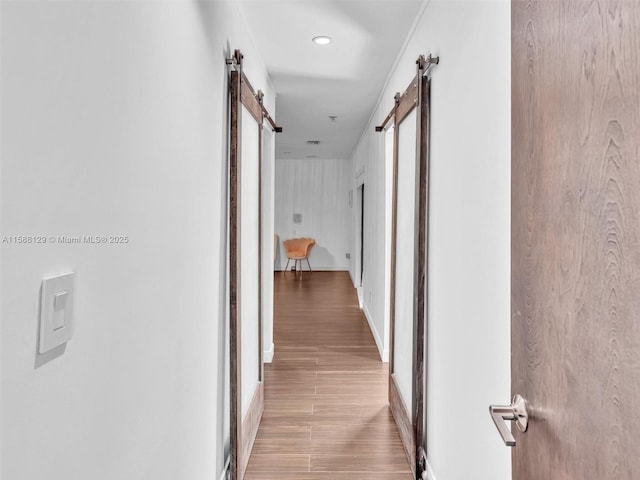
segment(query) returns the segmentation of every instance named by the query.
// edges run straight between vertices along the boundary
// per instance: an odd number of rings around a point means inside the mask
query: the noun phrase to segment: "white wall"
[[[234,2],[7,2],[2,2],[1,235],[48,235],[118,234],[130,237],[128,245],[2,245],[1,299],[1,477],[8,480],[21,479],[217,479],[223,470],[228,440],[228,375],[223,362],[228,353],[226,317],[227,73],[223,60],[234,47],[244,50],[245,69],[254,86],[265,91],[268,108],[274,113],[276,101],[265,70]],[[36,355],[39,289],[42,276],[68,270],[76,270],[76,331],[67,348],[45,358]]]
[[[275,141],[276,133],[266,126],[263,130],[263,153],[262,190],[262,271],[263,280],[262,285],[262,309],[264,362],[270,363],[274,355],[273,329],[274,289],[273,277],[274,255],[274,215],[275,205],[274,192],[275,184]]]
[[[429,320],[427,420],[428,456],[433,476],[439,480],[505,480],[510,478],[510,452],[501,442],[488,414],[488,404],[510,400],[510,256],[510,9],[508,1],[475,1],[431,0],[409,39],[382,95],[382,100],[354,153],[353,172],[365,169],[372,188],[366,193],[372,196],[369,227],[371,234],[383,239],[384,205],[373,203],[385,198],[384,179],[384,135],[374,132],[374,126],[380,123],[392,107],[394,93],[404,90],[415,73],[415,60],[419,54],[440,55],[440,64],[432,69],[432,89],[429,282]],[[365,274],[364,290],[371,291],[371,297],[365,296],[365,308],[378,335],[383,336],[385,285],[383,271],[384,245],[370,243],[365,255],[378,263],[375,275]]]
[[[240,214],[240,223],[239,234],[241,246],[240,265],[240,281],[241,287],[239,299],[238,312],[242,327],[240,331],[241,341],[241,379],[240,392],[243,418],[247,412],[259,381],[259,340],[259,245],[259,178],[257,173],[259,168],[259,126],[246,107],[241,106],[241,152],[238,172],[240,187],[240,197],[238,203]]]
[[[350,265],[344,254],[353,253],[349,248],[350,209],[348,195],[351,171],[351,161],[342,159],[277,159],[275,169],[275,233],[279,235],[279,249],[275,267],[278,271],[285,267],[287,260],[282,242],[288,238],[299,237],[310,237],[316,240],[309,259],[312,269],[317,270],[347,270]],[[298,224],[293,222],[293,213],[302,213],[302,222]]]
[[[398,388],[407,408],[411,410],[413,395],[413,371],[412,373],[414,334],[413,322],[414,314],[414,290],[413,285],[415,270],[415,227],[416,163],[416,141],[417,109],[413,109],[398,127],[398,176],[396,250],[395,298],[394,307],[394,366]]]
[[[363,311],[370,325],[382,359],[388,362],[388,336],[385,336],[385,279],[388,273],[385,268],[385,244],[387,237],[385,218],[387,207],[385,199],[385,163],[384,134],[373,132],[375,126],[371,122],[366,128],[364,136],[356,147],[352,159],[352,168],[353,172],[350,187],[354,189],[354,198],[357,185],[364,182],[365,192],[364,232],[365,236],[364,261],[364,268],[361,288],[358,289]],[[358,252],[360,214],[355,207],[351,211],[351,225],[349,237],[349,247],[352,252]],[[353,256],[349,265],[351,278],[356,286],[359,280],[359,259]],[[374,133],[369,136],[369,129]]]

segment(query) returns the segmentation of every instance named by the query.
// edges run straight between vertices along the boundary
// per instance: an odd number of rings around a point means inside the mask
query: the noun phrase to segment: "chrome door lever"
[[[512,447],[516,446],[516,442],[510,430],[507,426],[506,421],[513,421],[521,432],[526,432],[528,425],[528,414],[525,400],[521,395],[516,394],[513,399],[512,403],[508,406],[503,406],[491,405],[489,409],[492,419],[498,430],[506,446]]]

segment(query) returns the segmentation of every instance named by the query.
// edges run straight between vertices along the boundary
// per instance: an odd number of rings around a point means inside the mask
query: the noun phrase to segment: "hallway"
[[[303,480],[365,480],[403,480],[412,478],[401,442],[387,404],[388,364],[381,363],[377,348],[364,316],[358,306],[356,294],[347,272],[305,272],[301,282],[290,273],[276,273],[274,281],[274,338],[276,347],[273,363],[265,365],[265,409],[248,467],[246,480],[298,479]]]

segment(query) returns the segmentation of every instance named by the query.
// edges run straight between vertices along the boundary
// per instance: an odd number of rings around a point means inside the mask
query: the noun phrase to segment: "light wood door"
[[[640,478],[640,2],[636,0],[564,1],[549,0],[533,2],[512,1],[512,391],[528,399],[530,419],[527,433],[515,433],[517,444],[513,451],[513,479],[518,480],[630,480]]]

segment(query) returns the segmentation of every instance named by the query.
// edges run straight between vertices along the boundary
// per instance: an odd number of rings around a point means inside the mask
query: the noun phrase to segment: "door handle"
[[[506,421],[513,421],[521,432],[526,432],[528,425],[528,415],[526,401],[521,395],[517,394],[513,397],[511,405],[505,406],[491,405],[489,409],[492,419],[498,430],[506,446],[512,447],[516,446],[516,441],[506,423]]]

